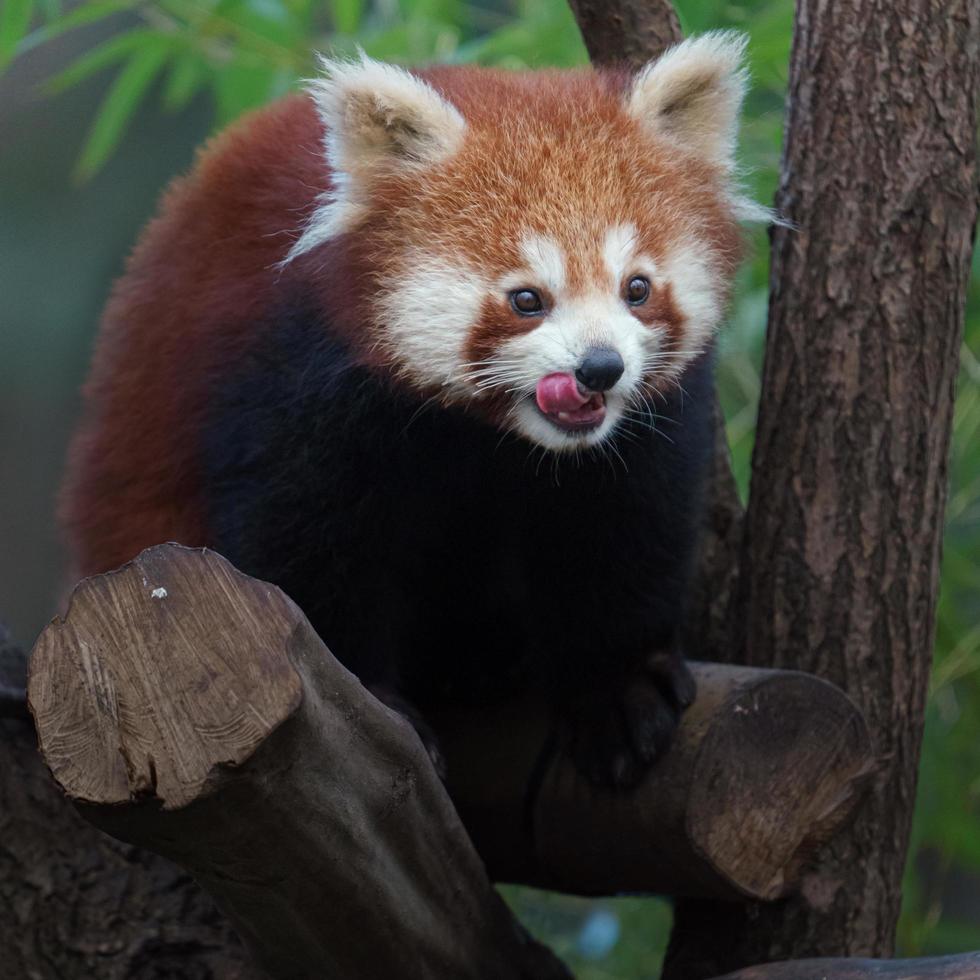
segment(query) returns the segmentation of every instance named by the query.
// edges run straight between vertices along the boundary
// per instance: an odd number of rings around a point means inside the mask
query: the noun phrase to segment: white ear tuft
[[[729,174],[734,170],[738,116],[747,85],[747,73],[742,64],[748,37],[737,32],[716,31],[680,43],[646,66],[637,74],[627,96],[627,110],[654,135],[665,139]]]
[[[362,52],[358,60],[319,59],[323,74],[309,83],[308,89],[324,127],[324,143],[334,185],[333,191],[324,197],[299,240],[293,245],[286,262],[354,225],[366,209],[371,181],[376,176],[435,165],[454,153],[461,143],[467,126],[459,111],[426,82],[404,69],[370,59]]]

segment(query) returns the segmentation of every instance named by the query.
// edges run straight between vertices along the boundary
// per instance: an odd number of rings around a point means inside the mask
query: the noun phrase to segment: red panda
[[[745,83],[742,38],[715,33],[682,43],[635,74],[586,70],[525,73],[453,66],[410,71],[369,60],[328,61],[308,90],[243,119],[205,149],[190,175],[172,184],[107,305],[63,493],[62,512],[80,574],[102,573],[165,539],[219,550],[246,572],[277,583],[299,603],[332,651],[374,691],[420,710],[444,700],[483,700],[533,689],[548,699],[572,757],[598,783],[631,786],[663,750],[694,689],[677,642],[711,434],[711,350],[740,254],[739,219],[763,214],[740,194],[735,177],[735,134]]]

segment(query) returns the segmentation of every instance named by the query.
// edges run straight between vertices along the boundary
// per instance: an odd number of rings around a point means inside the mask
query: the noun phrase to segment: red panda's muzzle
[[[553,423],[563,429],[576,430],[596,428],[601,424],[605,416],[605,399],[603,393],[593,392],[583,392],[572,373],[553,373],[540,379],[536,387],[535,398],[539,410]]]

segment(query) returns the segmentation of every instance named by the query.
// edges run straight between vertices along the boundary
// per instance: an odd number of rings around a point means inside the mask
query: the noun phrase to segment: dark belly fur
[[[389,685],[421,705],[442,700],[484,700],[525,688],[540,689],[557,698],[622,679],[645,653],[673,642],[682,613],[712,425],[710,357],[704,356],[681,379],[685,393],[655,403],[657,432],[633,422],[615,437],[616,453],[589,452],[577,459],[549,455],[460,411],[419,403],[357,366],[313,317],[283,314],[263,335],[267,340],[216,394],[203,448],[212,545],[247,573],[278,584],[299,604],[334,654],[367,684]]]

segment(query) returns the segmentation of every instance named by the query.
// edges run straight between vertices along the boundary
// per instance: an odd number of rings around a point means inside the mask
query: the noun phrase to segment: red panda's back
[[[205,148],[190,175],[175,182],[165,195],[158,215],[147,227],[114,290],[104,316],[85,395],[84,418],[72,444],[60,512],[68,533],[76,573],[88,575],[118,566],[145,547],[170,539],[194,546],[208,543],[198,467],[196,440],[213,380],[235,363],[252,340],[256,324],[283,283],[277,267],[325,180],[320,128],[310,101],[295,95],[241,121]]]

